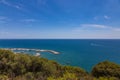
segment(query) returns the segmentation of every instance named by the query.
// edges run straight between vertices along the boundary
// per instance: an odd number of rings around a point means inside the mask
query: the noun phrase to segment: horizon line
[[[57,39],[55,40],[60,39],[67,39],[65,40],[70,39],[120,39],[120,38],[1,38],[0,40],[6,40],[4,39],[8,40],[7,39],[13,40],[11,39],[47,39],[45,40],[49,39],[53,40],[51,39]]]

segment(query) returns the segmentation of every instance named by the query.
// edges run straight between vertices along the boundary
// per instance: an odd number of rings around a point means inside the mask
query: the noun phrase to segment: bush
[[[92,71],[92,75],[96,77],[115,77],[120,78],[120,65],[107,61],[103,61],[105,62],[102,62],[98,64],[94,67]]]
[[[54,61],[48,60],[44,58],[34,56],[25,54],[14,54],[13,52],[6,50],[0,50],[0,73],[1,75],[5,75],[12,79],[17,80],[17,79],[20,80],[20,79],[24,80],[28,80],[28,78],[32,80],[38,80],[36,79],[40,80],[38,79],[42,80],[46,80],[49,77],[55,77],[53,78],[62,77],[79,77],[77,78],[84,76],[88,74],[83,70],[80,68],[68,66],[62,66],[56,62]]]
[[[0,75],[0,80],[8,80],[8,77],[5,75]]]
[[[74,73],[76,76],[81,77],[88,75],[86,71],[78,67],[65,66],[63,66],[62,70],[63,70],[65,74],[65,72]]]
[[[68,72],[64,74],[63,77],[53,78],[55,77],[50,77],[46,80],[78,80],[77,76],[74,76],[76,75],[72,73],[68,73]]]
[[[6,50],[0,50],[0,80],[48,80],[46,79],[51,80],[120,80],[120,65],[111,62],[105,61],[100,63],[96,65],[93,69],[91,73],[93,75],[90,75],[84,70],[78,67],[67,66],[63,66],[54,61],[48,60],[44,58],[34,56],[25,54],[14,54],[13,52]]]

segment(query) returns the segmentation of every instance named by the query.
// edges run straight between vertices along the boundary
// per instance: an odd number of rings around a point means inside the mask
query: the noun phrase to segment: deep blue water
[[[55,55],[47,53],[41,53],[41,56],[47,58],[51,60],[55,60],[60,63],[74,66],[78,66],[83,68],[89,71],[91,70],[93,66],[99,62],[106,60],[108,60],[120,64],[120,40],[116,39],[117,40],[107,39],[97,39],[99,40],[91,39],[59,39],[27,39],[1,39],[0,42],[0,47],[3,48],[27,48],[44,49],[48,49],[57,51],[61,53],[62,54],[56,55]]]

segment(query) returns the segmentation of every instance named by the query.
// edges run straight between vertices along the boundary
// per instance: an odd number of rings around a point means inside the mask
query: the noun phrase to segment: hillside
[[[120,65],[114,64],[116,63],[108,62],[109,61],[102,62],[96,65],[93,69],[91,73],[88,73],[84,70],[78,67],[67,66],[63,66],[54,61],[49,60],[44,58],[39,57],[26,54],[14,54],[13,52],[6,50],[0,50],[0,80],[119,80],[120,78]]]

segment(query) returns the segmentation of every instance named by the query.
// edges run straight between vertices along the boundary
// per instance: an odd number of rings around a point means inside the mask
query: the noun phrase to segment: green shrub
[[[63,66],[54,61],[49,60],[41,57],[31,56],[33,55],[21,54],[14,54],[13,52],[6,50],[1,50],[0,48],[0,80],[120,80],[120,65],[111,62],[105,61],[100,63],[96,65],[93,69],[91,73],[92,75],[89,74],[84,70],[78,67],[67,66]]]
[[[0,75],[0,80],[8,80],[8,77],[5,75]]]
[[[96,77],[116,77],[120,78],[120,65],[116,64],[112,62],[107,61],[103,61],[105,62],[102,62],[98,64],[94,67],[92,71],[92,75]]]
[[[66,72],[63,76],[64,77],[53,78],[55,77],[48,77],[48,79],[46,80],[78,80],[78,78],[74,75],[76,74]]]

